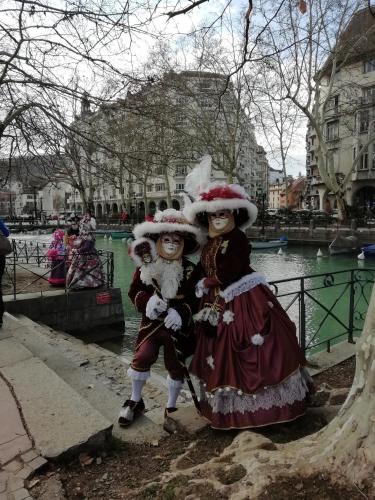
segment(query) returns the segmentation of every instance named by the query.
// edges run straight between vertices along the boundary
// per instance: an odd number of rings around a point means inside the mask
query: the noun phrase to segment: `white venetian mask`
[[[172,235],[166,234],[161,237],[161,244],[164,252],[168,255],[172,255],[176,253],[180,248],[182,242],[182,238],[178,235]]]

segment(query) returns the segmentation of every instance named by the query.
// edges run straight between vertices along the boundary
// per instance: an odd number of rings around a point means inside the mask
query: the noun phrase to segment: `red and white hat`
[[[221,210],[233,210],[236,224],[239,228],[244,229],[254,223],[256,219],[258,210],[256,206],[250,202],[249,197],[243,187],[237,184],[228,184],[224,182],[209,182],[211,175],[211,156],[205,155],[200,162],[187,177],[185,183],[185,188],[195,200],[193,203],[185,203],[184,214],[190,223],[197,223],[205,227],[208,225],[207,214]]]
[[[182,212],[174,209],[166,209],[166,210],[156,212],[153,221],[148,221],[135,225],[133,232],[135,239],[144,238],[148,238],[156,241],[162,233],[178,233],[182,235],[185,241],[183,254],[190,254],[195,253],[204,242],[204,236],[199,228],[189,223]]]

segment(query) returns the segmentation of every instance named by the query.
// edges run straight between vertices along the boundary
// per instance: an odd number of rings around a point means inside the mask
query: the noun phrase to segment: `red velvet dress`
[[[297,340],[295,326],[264,281],[264,277],[250,268],[249,263],[250,246],[244,233],[236,227],[231,233],[210,239],[203,250],[199,267],[201,276],[209,278],[204,284],[210,286],[201,299],[200,310],[196,318],[197,347],[189,370],[201,381],[201,404],[204,416],[210,420],[212,427],[222,429],[258,427],[293,420],[305,413],[306,400],[310,383],[308,375],[302,367],[307,362]]]

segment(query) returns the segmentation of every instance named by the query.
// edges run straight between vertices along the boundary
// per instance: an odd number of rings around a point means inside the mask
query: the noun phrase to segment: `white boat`
[[[256,250],[257,249],[266,249],[277,248],[287,246],[288,242],[287,240],[282,240],[278,239],[280,240],[250,240],[250,242],[252,249]]]

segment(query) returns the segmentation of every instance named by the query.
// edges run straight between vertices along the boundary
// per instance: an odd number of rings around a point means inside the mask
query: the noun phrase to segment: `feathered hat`
[[[146,221],[135,226],[133,232],[135,239],[146,238],[156,241],[162,233],[178,233],[182,235],[185,241],[183,254],[191,254],[197,251],[202,244],[204,244],[204,238],[199,228],[189,223],[182,212],[174,209],[166,209],[166,210],[156,212],[153,221]]]
[[[200,162],[186,178],[185,185],[185,189],[195,201],[190,203],[185,200],[184,213],[187,220],[191,223],[197,223],[204,227],[208,227],[207,213],[222,210],[233,210],[236,224],[239,228],[244,229],[254,223],[256,219],[258,210],[256,206],[249,201],[249,197],[243,187],[237,184],[228,184],[224,182],[210,182],[211,174],[211,156],[205,155]]]

